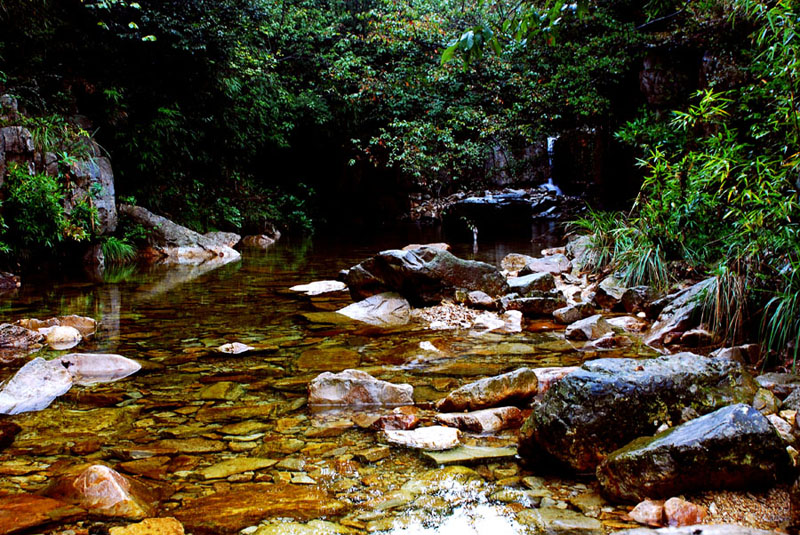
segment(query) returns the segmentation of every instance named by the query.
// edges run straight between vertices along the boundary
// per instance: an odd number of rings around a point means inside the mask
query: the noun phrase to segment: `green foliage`
[[[709,273],[716,278],[715,290],[706,297],[706,316],[718,334],[731,344],[745,337],[752,310],[763,309],[762,324],[768,349],[780,353],[789,345],[795,361],[800,325],[797,321],[798,279],[794,275],[800,253],[798,179],[800,172],[800,131],[797,114],[797,100],[800,48],[796,36],[796,25],[800,17],[800,8],[793,2],[766,3],[755,0],[740,0],[734,3],[737,23],[754,25],[752,59],[744,83],[721,90],[711,86],[697,93],[692,105],[668,115],[645,112],[618,132],[616,138],[641,150],[645,179],[630,215],[624,217],[594,218],[581,224],[598,236],[599,251],[607,251],[613,238],[614,250],[603,254],[604,262],[619,269],[627,269],[631,281],[660,279],[669,281],[670,271],[664,267],[675,261],[701,273]]]
[[[779,274],[781,283],[779,288],[766,304],[762,318],[762,330],[765,348],[772,351],[779,355],[785,355],[791,360],[793,373],[795,371],[800,351],[800,260],[793,259],[783,267]]]
[[[132,243],[114,236],[109,236],[102,241],[102,250],[105,261],[110,264],[122,264],[130,262],[134,260],[136,255],[137,249]]]
[[[58,244],[66,240],[77,241],[88,239],[91,235],[96,216],[96,212],[87,200],[79,203],[68,213],[63,206],[63,190],[58,178],[40,174],[31,174],[20,165],[11,164],[5,183],[7,195],[2,207],[4,223],[0,237],[10,251],[54,249]]]

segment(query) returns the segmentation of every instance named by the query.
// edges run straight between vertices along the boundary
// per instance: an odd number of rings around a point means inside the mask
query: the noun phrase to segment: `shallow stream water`
[[[321,372],[357,368],[387,381],[412,384],[423,423],[433,418],[430,403],[462,384],[522,367],[575,365],[589,356],[564,339],[563,330],[547,321],[524,321],[522,333],[474,335],[466,331],[432,331],[418,325],[385,330],[317,313],[336,310],[350,303],[349,295],[302,298],[287,290],[293,285],[329,278],[382,249],[402,247],[420,236],[405,236],[357,243],[337,243],[330,240],[284,241],[267,250],[245,250],[240,260],[206,272],[200,267],[110,269],[101,280],[27,279],[18,294],[2,299],[2,321],[72,314],[90,316],[101,322],[97,334],[70,351],[118,353],[143,364],[141,372],[115,383],[74,388],[43,411],[11,417],[22,429],[12,445],[0,453],[0,495],[43,491],[59,472],[86,463],[103,463],[141,482],[156,498],[160,516],[179,516],[190,533],[256,532],[260,535],[283,533],[367,533],[512,534],[537,532],[541,527],[531,515],[538,508],[582,511],[603,522],[604,531],[631,525],[620,520],[625,509],[604,503],[593,489],[594,482],[548,476],[546,467],[524,467],[514,458],[450,467],[438,466],[415,451],[385,445],[378,432],[353,424],[354,412],[310,411],[305,402],[307,383]],[[542,247],[554,245],[552,237],[538,240],[508,243],[454,245],[454,255],[498,264],[510,251],[537,255]],[[85,516],[30,532],[102,532],[126,520]],[[223,512],[266,489],[280,494],[272,501],[285,505],[243,518]],[[465,435],[466,445],[516,446],[516,430],[489,436]],[[253,345],[258,351],[237,355],[222,355],[213,349],[229,341]],[[0,368],[0,380],[7,378],[21,363]],[[277,461],[270,466],[247,465],[250,459]],[[206,506],[196,499],[217,495],[221,499]],[[228,463],[220,475],[209,470],[223,461]],[[41,351],[36,356],[51,357],[65,352]]]

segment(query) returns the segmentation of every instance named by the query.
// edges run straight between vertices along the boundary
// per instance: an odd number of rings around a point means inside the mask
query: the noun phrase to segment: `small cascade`
[[[562,191],[554,182],[552,177],[553,173],[555,144],[559,137],[557,136],[547,136],[547,147],[548,163],[550,176],[548,179],[547,183],[541,185],[540,187],[548,191],[552,191],[559,196],[563,195]]]

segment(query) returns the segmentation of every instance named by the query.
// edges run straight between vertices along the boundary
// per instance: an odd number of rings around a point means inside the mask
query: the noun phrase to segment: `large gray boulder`
[[[486,263],[460,259],[446,251],[430,247],[422,247],[414,250],[390,250],[384,251],[351,268],[347,275],[347,283],[353,299],[358,301],[379,293],[390,291],[399,293],[415,306],[435,305],[445,298],[453,298],[457,290],[475,291],[480,290],[495,298],[508,292],[508,283],[496,267]]]
[[[109,234],[115,232],[118,222],[118,216],[116,206],[115,187],[113,171],[109,159],[105,157],[95,157],[90,159],[77,161],[70,165],[70,172],[72,179],[68,185],[68,190],[64,200],[64,207],[68,213],[79,204],[91,201],[92,206],[97,210],[98,226],[94,229],[97,234]]]
[[[715,411],[663,432],[653,437],[642,437],[611,453],[597,468],[598,479],[607,495],[618,500],[640,500],[646,498],[666,497],[698,490],[751,488],[774,484],[780,475],[789,473],[791,463],[784,444],[766,417],[748,405],[736,404]]]
[[[148,243],[150,247],[145,252],[145,256],[154,261],[165,263],[192,264],[198,264],[212,260],[218,260],[231,261],[240,258],[240,253],[216,239],[207,237],[175,223],[164,217],[156,215],[141,207],[130,205],[119,205],[119,213],[125,215],[135,223],[141,224],[148,232]]]
[[[522,428],[520,435],[520,454],[533,460],[542,450],[578,471],[593,471],[606,455],[638,437],[652,435],[664,422],[676,424],[693,415],[702,415],[733,403],[751,403],[758,386],[740,363],[719,359],[709,359],[689,352],[652,359],[608,358],[587,362],[550,388]]]

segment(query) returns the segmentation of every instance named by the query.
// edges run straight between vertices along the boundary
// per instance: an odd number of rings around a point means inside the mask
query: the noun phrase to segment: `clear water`
[[[350,302],[348,295],[302,299],[287,290],[292,285],[329,278],[380,250],[427,241],[415,234],[386,239],[338,242],[330,240],[282,241],[266,251],[245,251],[241,260],[210,271],[184,267],[110,270],[101,278],[65,276],[63,282],[46,277],[28,277],[19,293],[0,299],[3,321],[70,314],[90,316],[101,322],[97,335],[71,351],[117,353],[143,363],[142,372],[114,384],[76,387],[46,410],[12,417],[23,429],[11,447],[0,453],[0,494],[42,491],[59,471],[84,463],[105,463],[159,491],[162,516],[168,516],[193,499],[256,482],[291,482],[319,487],[349,506],[344,513],[329,519],[340,529],[465,535],[471,533],[513,534],[531,529],[518,522],[518,514],[529,506],[524,496],[499,498],[498,490],[524,491],[521,478],[532,473],[514,460],[471,465],[481,479],[478,488],[453,484],[402,500],[395,507],[380,503],[408,482],[439,469],[416,452],[393,447],[387,457],[370,463],[360,453],[383,444],[377,431],[352,427],[328,433],[320,431],[349,417],[335,412],[311,412],[304,403],[307,382],[321,372],[356,367],[387,381],[413,384],[423,422],[433,417],[428,404],[462,384],[520,367],[574,365],[586,357],[563,339],[563,333],[548,322],[526,322],[522,333],[511,335],[490,334],[478,337],[463,331],[430,331],[416,325],[389,330],[351,323],[319,323],[305,319],[303,313],[337,310]],[[121,450],[158,445],[164,440],[218,440],[226,445],[220,452],[184,452],[152,470],[128,464]],[[198,475],[206,466],[236,457],[257,456],[304,461],[301,471],[273,467],[208,481]],[[542,247],[555,245],[551,237],[533,241],[454,246],[455,255],[497,264],[510,251],[536,255]],[[272,416],[245,417],[255,431],[234,437],[230,427],[242,417],[198,418],[200,408],[275,405]],[[585,484],[548,478],[554,504],[566,506],[567,497],[586,491]],[[514,430],[491,436],[465,436],[465,443],[489,446],[516,445]],[[224,356],[213,349],[229,341],[255,345],[259,352]],[[221,381],[234,383],[237,399],[209,399],[208,388]],[[0,367],[0,380],[9,377],[20,363]],[[438,351],[422,350],[421,342],[432,344]],[[38,355],[49,357],[59,352],[41,351]],[[125,522],[105,519],[108,526]],[[323,533],[328,527],[306,528]]]

